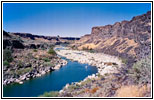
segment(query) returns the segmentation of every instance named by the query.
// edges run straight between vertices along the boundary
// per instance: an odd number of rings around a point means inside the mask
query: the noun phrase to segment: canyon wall
[[[86,35],[82,37],[80,37],[82,38],[73,45],[79,49],[89,49],[94,50],[98,52],[102,52],[108,54],[118,56],[125,59],[125,58],[130,59],[127,61],[133,62],[136,60],[143,58],[150,54],[151,50],[151,11],[146,12],[148,13],[142,15],[133,17],[130,21],[128,21],[116,22],[114,25],[98,26],[92,28],[91,34]]]

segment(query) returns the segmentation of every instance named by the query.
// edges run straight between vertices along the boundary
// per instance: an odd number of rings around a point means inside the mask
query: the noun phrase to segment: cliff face
[[[79,41],[77,41],[75,45],[79,48],[77,49],[85,49],[83,48],[89,49],[93,49],[97,51],[113,55],[119,56],[123,58],[128,58],[133,59],[137,58],[138,59],[143,58],[149,54],[151,50],[151,11],[150,11],[145,14],[131,18],[133,19],[129,21],[116,22],[114,25],[109,25],[97,27],[93,27],[90,35],[83,36]]]

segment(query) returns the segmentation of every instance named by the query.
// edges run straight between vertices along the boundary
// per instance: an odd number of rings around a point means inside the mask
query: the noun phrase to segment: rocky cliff
[[[136,59],[140,59],[145,57],[150,54],[151,50],[151,11],[146,12],[148,13],[139,16],[133,17],[132,20],[128,21],[117,22],[113,25],[109,25],[103,26],[93,27],[92,30],[91,34],[83,36],[80,40],[75,43],[75,46],[79,49],[93,49],[96,51],[117,56],[124,58],[128,58],[130,62],[132,62]]]

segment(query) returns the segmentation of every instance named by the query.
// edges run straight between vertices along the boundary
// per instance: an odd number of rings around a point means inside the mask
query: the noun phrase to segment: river
[[[91,66],[87,64],[83,64],[76,62],[71,61],[67,59],[66,59],[68,62],[69,63],[58,70],[53,71],[43,76],[26,81],[22,84],[14,84],[8,85],[3,87],[3,96],[6,97],[36,97],[44,93],[45,92],[54,91],[58,91],[62,89],[67,83],[77,82],[84,79],[85,78],[89,75],[97,73],[97,68],[93,66]],[[64,57],[63,59],[65,59]]]

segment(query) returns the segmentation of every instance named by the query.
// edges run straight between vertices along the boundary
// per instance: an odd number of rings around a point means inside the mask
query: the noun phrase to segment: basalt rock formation
[[[132,62],[133,62],[137,59],[145,58],[146,56],[150,54],[151,50],[151,11],[146,12],[148,13],[139,16],[133,17],[132,20],[128,21],[117,22],[113,25],[110,25],[93,27],[92,30],[91,34],[86,35],[82,37],[81,38],[80,40],[75,43],[75,46],[79,49],[92,49],[96,51],[101,52],[112,55],[118,56],[122,58],[126,58],[129,59],[127,63]]]
[[[4,31],[3,32],[3,49],[8,48],[13,49],[11,48],[24,49],[24,46],[21,40],[18,39],[20,38],[16,38],[9,34],[8,32]]]

